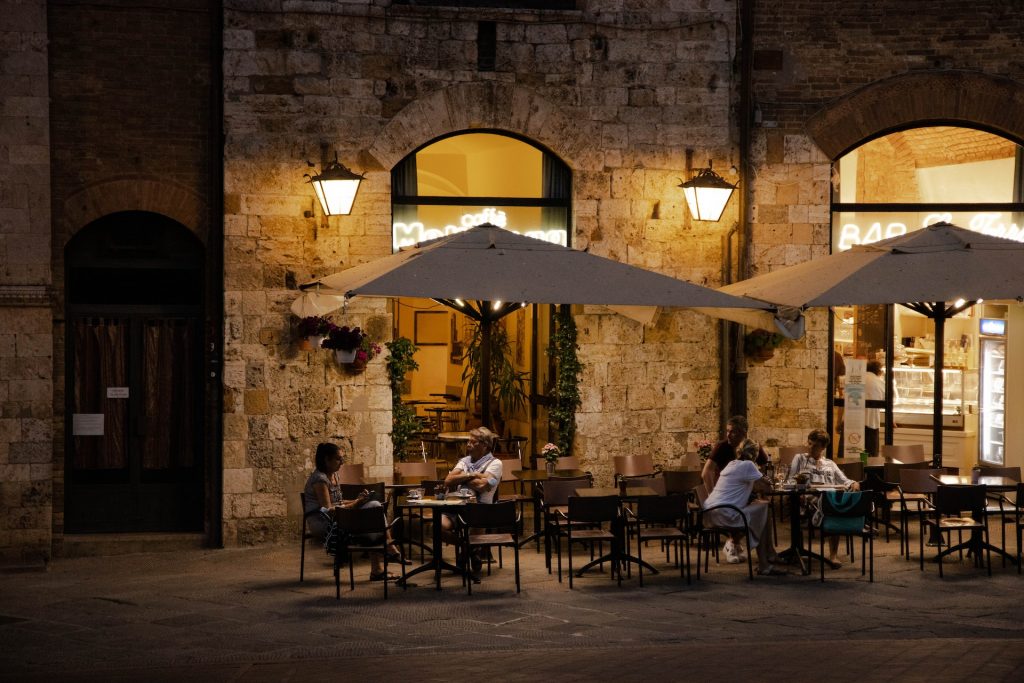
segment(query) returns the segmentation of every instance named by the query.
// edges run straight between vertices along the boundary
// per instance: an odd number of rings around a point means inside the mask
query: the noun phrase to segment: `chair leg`
[[[301,541],[300,564],[300,582],[304,582],[304,560],[307,541],[306,537],[304,532]]]
[[[518,538],[514,537],[513,549],[514,549],[515,576],[516,590],[517,594],[521,592],[520,579],[519,552],[519,547]]]
[[[643,543],[639,536],[638,532],[637,545],[638,571],[639,584],[641,587],[644,585],[643,578],[643,566],[642,551]],[[628,554],[628,546],[626,551]]]
[[[573,548],[571,532],[572,527],[571,524],[569,526],[567,540],[568,568],[569,589],[573,590]],[[559,564],[561,559],[560,550],[559,551]],[[559,575],[561,578],[561,570],[559,570]]]

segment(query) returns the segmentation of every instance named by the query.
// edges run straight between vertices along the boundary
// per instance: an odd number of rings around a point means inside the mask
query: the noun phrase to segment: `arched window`
[[[1003,362],[1007,355],[1006,337],[990,333],[996,329],[1014,329],[1018,306],[986,301],[946,321],[942,397],[934,397],[934,321],[901,306],[837,306],[832,322],[836,369],[843,366],[837,358],[876,360],[884,366],[887,383],[885,404],[892,404],[892,413],[876,418],[882,403],[869,403],[865,422],[867,445],[883,431],[897,444],[921,443],[930,456],[933,403],[938,398],[943,402],[944,464],[968,467],[977,459],[996,465],[1004,464],[1004,395]],[[841,156],[833,166],[832,249],[837,251],[907,233],[943,220],[968,229],[1024,242],[1024,157],[1021,145],[986,131],[952,126],[929,126],[896,131],[874,139]],[[839,371],[833,372],[835,398],[843,397],[843,379]],[[834,425],[844,423],[842,408],[833,413]]]
[[[512,231],[568,246],[570,241],[569,210],[571,198],[571,174],[567,166],[553,154],[534,144],[504,133],[488,131],[456,134],[433,141],[408,156],[392,170],[393,245],[395,249],[462,230],[487,221]]]
[[[518,233],[567,246],[570,242],[571,171],[565,163],[535,143],[498,131],[471,131],[443,137],[428,143],[404,159],[392,170],[393,250],[488,222]],[[466,317],[427,299],[395,299],[395,335],[409,337],[418,347],[419,370],[410,373],[402,395],[425,417],[436,415],[437,429],[466,427],[479,416],[470,397],[474,371],[470,366],[480,339],[475,325]],[[524,307],[499,321],[492,330],[491,361],[499,354],[508,372],[501,373],[501,388],[496,394],[505,397],[520,396],[520,400],[500,400],[492,424],[501,435],[521,437],[501,446],[516,453],[548,440],[547,395],[553,380],[553,361],[547,353],[554,308],[548,304]],[[442,423],[441,415],[456,416]],[[453,406],[459,403],[467,404],[464,410]],[[492,373],[492,392],[496,380]]]

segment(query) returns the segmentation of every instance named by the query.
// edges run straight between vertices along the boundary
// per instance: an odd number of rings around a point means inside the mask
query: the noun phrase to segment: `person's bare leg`
[[[833,564],[841,564],[836,560],[838,549],[839,537],[835,536],[829,537],[829,562]]]

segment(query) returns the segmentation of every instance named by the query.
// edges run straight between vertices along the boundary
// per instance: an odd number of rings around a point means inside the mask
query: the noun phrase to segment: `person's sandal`
[[[784,576],[788,575],[788,572],[777,568],[770,564],[769,563],[768,567],[762,570],[758,570],[758,575],[763,576]]]
[[[388,562],[408,566],[412,565],[412,561],[407,559],[403,558],[401,554],[397,552],[388,552],[387,555]]]
[[[371,572],[370,577],[370,581],[381,581],[385,580],[385,575],[383,571],[379,573]],[[393,574],[389,572],[386,577],[388,581],[397,581],[402,580],[400,576]]]

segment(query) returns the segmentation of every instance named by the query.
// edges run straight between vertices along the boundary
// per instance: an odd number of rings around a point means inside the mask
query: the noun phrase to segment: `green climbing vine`
[[[420,367],[413,356],[418,349],[409,338],[401,337],[385,344],[389,352],[386,362],[386,368],[392,393],[392,427],[391,438],[393,446],[393,457],[401,462],[405,460],[406,446],[412,436],[422,428],[413,407],[401,402],[401,386],[407,373]]]
[[[581,403],[579,388],[579,376],[583,368],[578,357],[577,330],[573,316],[568,306],[559,306],[555,316],[555,328],[550,338],[549,352],[556,362],[556,380],[549,411],[549,418],[556,431],[556,443],[562,454],[571,455],[576,432],[575,414]]]

